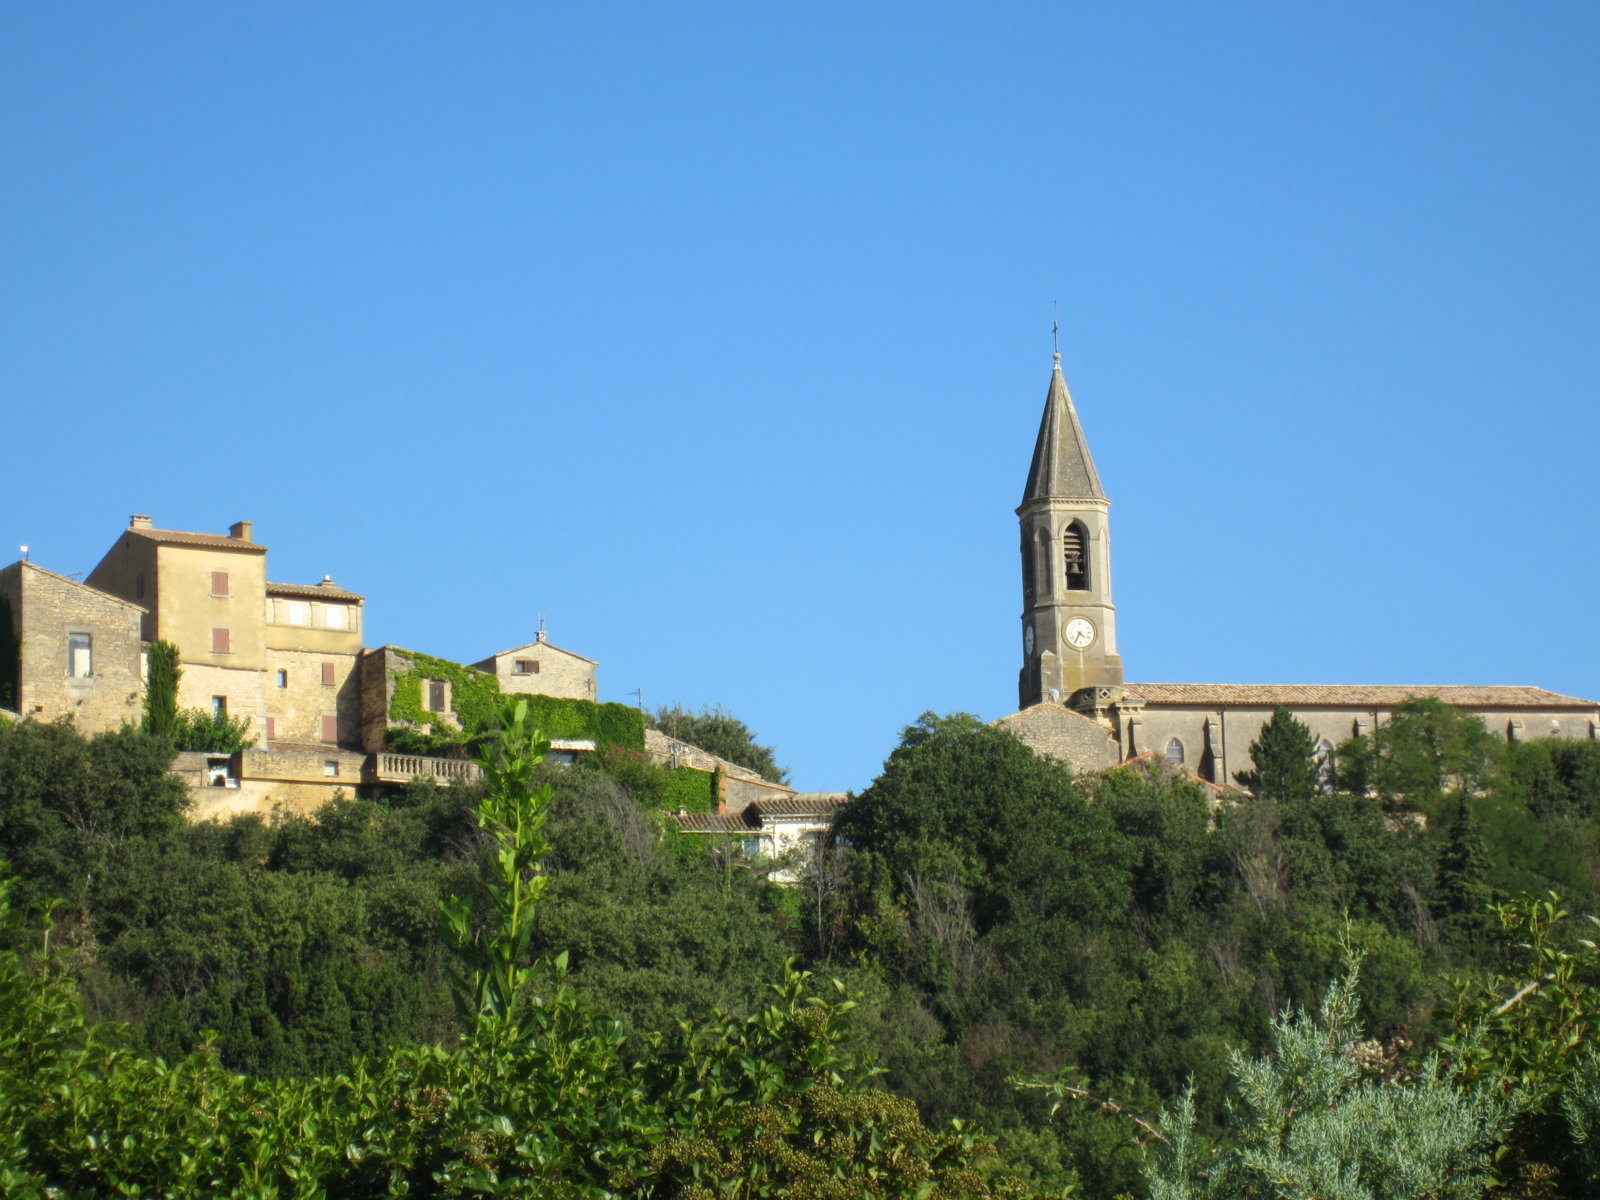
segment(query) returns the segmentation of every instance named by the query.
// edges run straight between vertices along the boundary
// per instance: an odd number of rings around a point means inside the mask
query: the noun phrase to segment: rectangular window
[[[290,601],[285,606],[287,623],[294,625],[306,625],[308,621],[308,606],[305,602]]]
[[[323,715],[321,719],[321,740],[325,743],[336,743],[338,739],[338,719],[336,715]]]
[[[322,609],[323,624],[326,628],[335,629],[345,629],[349,628],[348,611],[344,605],[324,605]]]
[[[280,689],[288,687],[288,675],[286,669],[279,669],[276,673],[277,685]]]
[[[220,718],[227,717],[228,705],[226,696],[217,695],[211,698],[212,704],[212,712],[214,717]]]
[[[272,717],[265,717],[265,736],[268,741],[275,740],[275,719]]]
[[[211,648],[213,653],[230,653],[230,632],[227,628],[215,627],[212,631],[212,643]]]
[[[337,777],[339,774],[339,763],[335,760],[326,760],[323,765],[323,774],[327,777]]]
[[[433,712],[444,712],[446,707],[445,685],[442,681],[425,680],[427,696],[427,710]]]
[[[67,661],[66,672],[68,677],[77,678],[92,678],[92,635],[85,633],[69,633],[67,637]]]
[[[513,674],[521,675],[536,674],[540,672],[540,664],[538,660],[519,659],[514,661]]]
[[[224,571],[212,571],[211,576],[211,592],[213,596],[225,597],[230,595],[230,582],[229,573]]]
[[[321,669],[322,685],[330,687],[335,686],[336,681],[335,676],[335,664],[330,662],[325,662],[321,664]]]

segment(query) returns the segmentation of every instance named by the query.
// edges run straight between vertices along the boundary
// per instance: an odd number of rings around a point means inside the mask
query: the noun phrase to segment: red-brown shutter
[[[326,743],[336,743],[338,736],[338,718],[334,715],[323,715],[322,720],[322,741]]]
[[[220,596],[228,596],[230,593],[228,572],[220,571],[214,571],[211,575],[212,582],[211,589],[213,595]]]
[[[265,718],[266,732],[266,738],[269,742],[275,738],[275,719],[271,717]]]
[[[330,662],[325,662],[321,665],[322,675],[322,682],[324,686],[334,686],[336,681],[335,676],[335,664]]]
[[[230,631],[226,628],[217,627],[212,629],[212,653],[230,653]]]

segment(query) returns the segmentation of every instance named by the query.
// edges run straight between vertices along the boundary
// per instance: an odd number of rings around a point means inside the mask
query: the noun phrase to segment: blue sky
[[[1000,716],[1014,709],[1020,638],[1015,515],[1049,372],[1051,304],[1059,303],[1065,369],[1113,507],[1114,587],[1128,678],[1158,681],[1516,683],[1600,696],[1595,539],[1600,283],[1600,6],[1577,4],[742,4],[39,3],[0,7],[0,380],[8,485],[0,538],[58,572],[88,571],[136,511],[164,527],[217,531],[251,518],[276,580],[334,579],[368,596],[367,637],[467,661],[530,640],[544,612],[554,642],[599,660],[603,699],[725,705],[748,722],[806,789],[864,787],[906,724],[928,709]]]

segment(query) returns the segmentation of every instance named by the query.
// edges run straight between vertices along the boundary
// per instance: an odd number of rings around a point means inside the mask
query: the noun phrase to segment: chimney
[[[237,521],[229,527],[229,537],[233,539],[248,542],[252,541],[252,521]]]
[[[152,517],[148,515],[133,514],[130,518],[130,529],[148,529],[152,527]]]

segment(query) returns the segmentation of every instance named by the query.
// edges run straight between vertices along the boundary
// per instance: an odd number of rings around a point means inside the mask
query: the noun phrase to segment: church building
[[[1324,762],[1330,764],[1337,744],[1385,724],[1395,707],[1413,697],[1433,697],[1479,716],[1494,735],[1509,740],[1600,737],[1600,703],[1524,686],[1125,683],[1112,601],[1108,498],[1101,484],[1061,370],[1057,352],[1022,501],[1019,508],[1022,593],[1019,711],[998,722],[1036,750],[1086,771],[1103,769],[1149,753],[1224,788],[1252,765],[1248,749],[1277,705],[1283,705],[1312,730]]]

